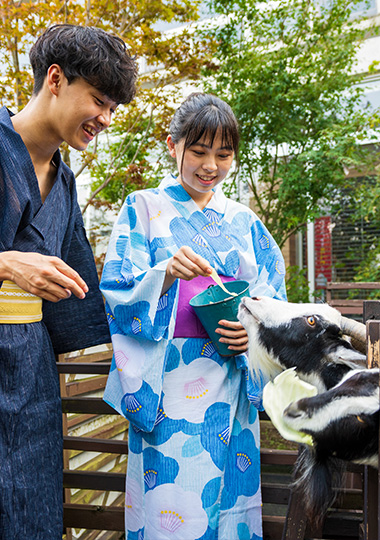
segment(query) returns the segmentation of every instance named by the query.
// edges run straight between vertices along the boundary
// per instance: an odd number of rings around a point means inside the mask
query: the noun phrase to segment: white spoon
[[[213,268],[210,276],[216,283],[218,285],[222,288],[222,290],[230,296],[237,296],[237,293],[232,292],[228,291],[221,280],[221,279],[214,268]]]

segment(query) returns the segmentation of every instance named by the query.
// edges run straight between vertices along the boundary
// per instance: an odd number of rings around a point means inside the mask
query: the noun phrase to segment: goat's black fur
[[[325,304],[296,304],[286,303],[267,297],[257,299],[244,298],[240,304],[238,318],[247,331],[249,340],[249,363],[252,371],[262,373],[263,377],[269,379],[275,376],[282,370],[295,367],[299,377],[317,386],[319,392],[335,386],[351,369],[359,366],[365,359],[365,355],[353,348],[347,337],[343,336],[341,316],[338,311]]]
[[[310,398],[305,398],[291,404],[283,413],[285,421],[291,426],[296,429],[309,434],[313,437],[315,452],[322,457],[330,455],[343,460],[370,464],[374,462],[374,458],[378,453],[379,409],[379,369],[368,370],[355,371],[348,374],[344,380],[334,388]]]
[[[261,323],[258,330],[258,339],[278,361],[286,369],[296,366],[298,374],[306,376],[318,373],[326,388],[330,388],[336,385],[351,368],[346,364],[328,360],[329,357],[333,358],[336,351],[341,348],[355,352],[349,341],[343,338],[340,328],[319,316],[314,316],[316,321],[315,326],[311,328],[305,321],[306,317],[295,317],[289,322],[278,326],[268,327]]]
[[[350,461],[374,465],[378,458],[379,408],[379,369],[352,372],[338,385],[330,390],[309,398],[304,398],[290,405],[284,412],[284,417],[291,425],[313,437],[314,447],[305,447],[296,465],[296,479],[293,487],[305,495],[304,499],[307,516],[312,523],[319,525],[335,498],[335,494],[340,485],[345,462]],[[337,410],[334,418],[334,405],[337,405]],[[366,408],[369,414],[365,413]]]
[[[323,456],[310,447],[304,447],[298,457],[294,470],[294,479],[293,488],[303,496],[303,502],[307,518],[318,529],[322,524],[327,511],[335,501],[337,492],[341,486],[343,474],[345,470],[344,462],[336,458]]]

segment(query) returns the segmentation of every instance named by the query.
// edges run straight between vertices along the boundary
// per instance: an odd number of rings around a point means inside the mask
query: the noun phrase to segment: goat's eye
[[[314,326],[316,323],[316,318],[314,316],[311,316],[307,317],[307,322],[310,326]]]

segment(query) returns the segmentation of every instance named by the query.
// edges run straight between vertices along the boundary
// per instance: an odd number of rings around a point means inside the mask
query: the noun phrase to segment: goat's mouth
[[[250,308],[247,304],[251,300],[259,300],[259,298],[255,297],[252,298],[248,297],[243,297],[239,305],[239,310],[238,315],[239,321],[241,317],[249,316],[255,323],[259,323],[259,319],[256,314],[252,312]]]

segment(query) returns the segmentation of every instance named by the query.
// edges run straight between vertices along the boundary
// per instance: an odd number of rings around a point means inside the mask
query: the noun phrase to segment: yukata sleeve
[[[162,390],[162,383],[168,344],[173,332],[177,298],[177,282],[163,296],[161,293],[170,252],[162,250],[167,255],[158,260],[149,238],[149,216],[147,203],[144,195],[133,194],[127,198],[112,234],[107,253],[101,284],[101,289],[106,300],[106,307],[112,339],[114,354],[104,399],[137,427],[145,431],[151,431],[155,423]],[[164,246],[168,241],[162,238],[157,241]]]
[[[70,240],[63,248],[63,258],[68,265],[77,271],[87,284],[89,289],[84,300],[79,299],[73,294],[69,298],[56,303],[44,301],[44,322],[48,329],[55,353],[59,354],[107,343],[111,340],[105,312],[104,302],[99,289],[99,281],[94,258],[92,250],[86,235],[83,220],[79,206],[75,204],[72,219],[74,225]]]
[[[251,226],[251,233],[256,262],[258,269],[258,276],[257,280],[250,289],[251,296],[258,296],[263,295],[272,297],[286,301],[285,272],[285,263],[280,249],[275,241],[267,229],[259,219],[256,219]]]

